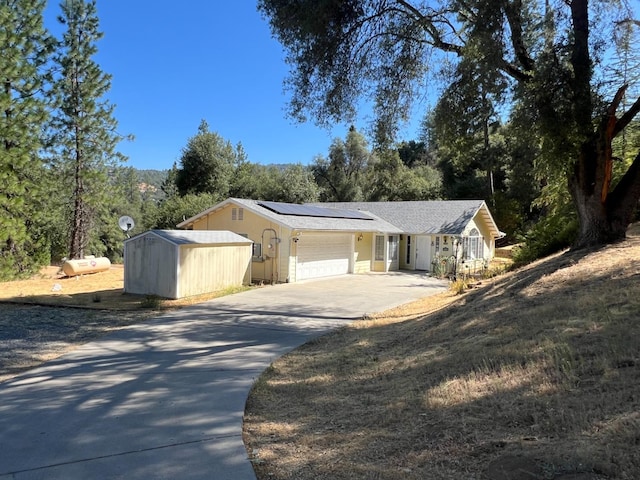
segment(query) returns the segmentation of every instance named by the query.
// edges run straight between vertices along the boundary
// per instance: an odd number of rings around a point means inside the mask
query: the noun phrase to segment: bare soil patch
[[[442,295],[433,301],[417,302],[322,337],[275,361],[256,383],[246,406],[244,429],[245,441],[259,479],[511,479],[640,479],[640,253],[640,238],[631,235],[627,241],[595,251],[564,252],[482,283],[462,296]]]

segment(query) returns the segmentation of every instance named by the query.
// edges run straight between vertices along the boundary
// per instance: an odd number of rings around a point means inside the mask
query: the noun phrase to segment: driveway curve
[[[253,480],[255,476],[242,441],[242,420],[245,402],[253,382],[274,359],[311,339],[370,313],[378,312],[443,291],[447,284],[424,275],[395,272],[386,274],[354,275],[260,288],[171,312],[114,333],[0,385],[0,479],[180,479]]]

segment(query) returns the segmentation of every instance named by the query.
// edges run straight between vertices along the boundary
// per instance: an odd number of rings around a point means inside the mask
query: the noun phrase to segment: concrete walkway
[[[248,480],[256,479],[242,440],[242,420],[245,402],[253,382],[273,360],[312,338],[359,318],[442,291],[447,284],[418,274],[392,273],[386,274],[355,275],[256,289],[179,310],[131,327],[85,345],[69,354],[0,385],[0,479],[182,479]]]

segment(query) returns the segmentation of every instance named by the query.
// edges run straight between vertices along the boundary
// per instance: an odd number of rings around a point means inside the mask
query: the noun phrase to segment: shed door
[[[353,235],[349,234],[303,234],[297,244],[297,260],[296,281],[350,273],[351,266]]]

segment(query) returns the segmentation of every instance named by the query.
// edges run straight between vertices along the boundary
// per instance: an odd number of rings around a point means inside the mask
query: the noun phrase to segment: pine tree
[[[42,14],[45,4],[45,0],[0,0],[0,71],[2,75],[0,91],[0,279],[7,279],[31,273],[48,260],[43,238],[39,234],[39,219],[36,213],[43,210],[37,205],[41,198],[39,191],[39,178],[43,173],[39,152],[42,146],[40,133],[47,119],[47,109],[42,93],[45,83],[45,66],[52,47],[52,41],[43,26]]]
[[[57,106],[54,124],[55,140],[55,153],[53,161],[62,179],[69,179],[66,186],[70,199],[67,212],[69,220],[69,258],[83,258],[86,248],[97,234],[98,221],[109,187],[108,174],[123,158],[116,150],[117,145],[124,137],[116,132],[117,122],[113,116],[114,106],[104,98],[111,85],[111,77],[103,72],[93,58],[97,51],[96,42],[101,38],[95,0],[64,0],[61,5],[62,13],[58,20],[68,28],[63,35],[59,52],[55,59],[61,73],[54,86]]]

